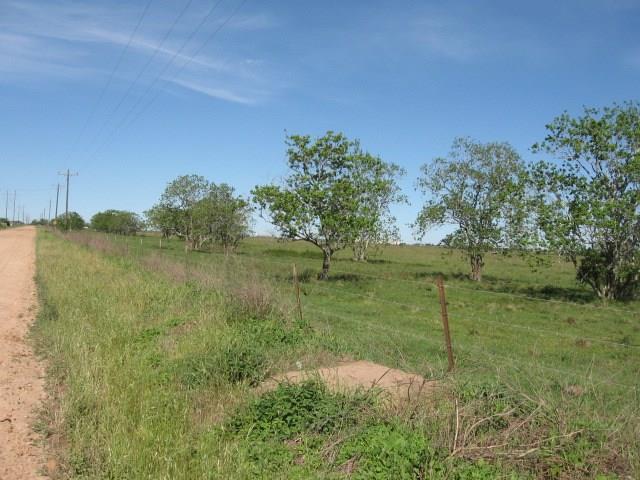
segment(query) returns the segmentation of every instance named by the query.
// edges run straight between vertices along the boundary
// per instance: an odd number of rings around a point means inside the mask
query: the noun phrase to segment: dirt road
[[[34,281],[35,267],[35,239],[36,231],[34,227],[0,230],[0,480],[43,479],[40,473],[44,460],[44,451],[38,444],[38,438],[31,428],[35,418],[34,411],[40,404],[44,397],[44,368],[36,359],[27,338],[29,328],[34,319],[36,303],[36,290]]]

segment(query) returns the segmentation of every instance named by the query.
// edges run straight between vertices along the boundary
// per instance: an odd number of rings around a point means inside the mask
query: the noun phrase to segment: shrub
[[[112,233],[126,235],[134,234],[142,228],[142,222],[138,215],[133,212],[109,209],[105,211],[96,213],[91,219],[91,227],[96,230],[108,233]]]

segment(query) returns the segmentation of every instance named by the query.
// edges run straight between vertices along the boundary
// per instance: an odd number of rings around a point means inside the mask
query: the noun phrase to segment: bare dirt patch
[[[273,388],[279,383],[288,381],[295,383],[311,379],[320,379],[332,390],[339,391],[377,388],[387,393],[393,401],[411,400],[433,391],[438,382],[428,380],[419,375],[388,367],[368,361],[343,362],[335,366],[313,370],[293,371],[274,376],[268,381],[264,383],[262,388],[267,389]]]
[[[44,367],[37,360],[27,337],[29,329],[34,319],[36,310],[35,261],[35,227],[0,230],[0,480],[45,478],[39,473],[44,462],[45,454],[38,438],[32,427],[35,417],[35,411],[41,404],[44,398]]]

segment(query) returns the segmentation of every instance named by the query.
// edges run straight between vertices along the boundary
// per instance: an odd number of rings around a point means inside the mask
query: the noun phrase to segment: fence
[[[277,283],[292,295],[297,315],[313,321],[333,332],[349,335],[349,330],[363,333],[356,343],[380,359],[394,358],[396,364],[414,370],[437,364],[441,375],[457,364],[457,371],[473,370],[481,366],[490,369],[505,369],[530,375],[533,368],[549,374],[549,380],[565,384],[606,385],[620,388],[637,396],[640,371],[640,346],[624,336],[624,327],[638,323],[639,311],[616,306],[598,306],[508,292],[502,292],[445,282],[434,288],[437,278],[430,276],[419,279],[340,269],[340,262],[334,264],[331,274],[343,280],[332,282],[309,281],[293,261],[251,255],[224,257],[219,254],[208,255],[206,262],[202,256],[191,256],[168,249],[166,245],[160,251],[196,268],[218,268],[222,259],[238,267],[255,271],[266,281]],[[118,250],[129,255],[143,255],[151,248],[136,238],[116,237],[115,241],[127,246]],[[410,302],[391,297],[383,290],[398,282],[407,285],[401,292]],[[619,331],[623,339],[598,335],[598,329],[621,321],[628,322],[608,331]],[[585,312],[576,325],[566,323],[576,312]],[[493,304],[494,301],[521,302],[517,305]],[[351,280],[362,289],[349,288]],[[450,316],[450,335],[445,320]],[[372,283],[359,282],[363,277]],[[446,290],[449,301],[442,298]],[[531,305],[526,310],[522,302]]]

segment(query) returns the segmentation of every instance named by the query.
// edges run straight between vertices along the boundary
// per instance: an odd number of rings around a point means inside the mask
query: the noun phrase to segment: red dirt
[[[35,412],[44,398],[44,368],[36,358],[27,337],[36,312],[35,261],[35,227],[0,230],[0,480],[37,479],[45,478],[38,473],[44,462],[45,455],[39,437],[33,430],[32,426],[35,419]]]

